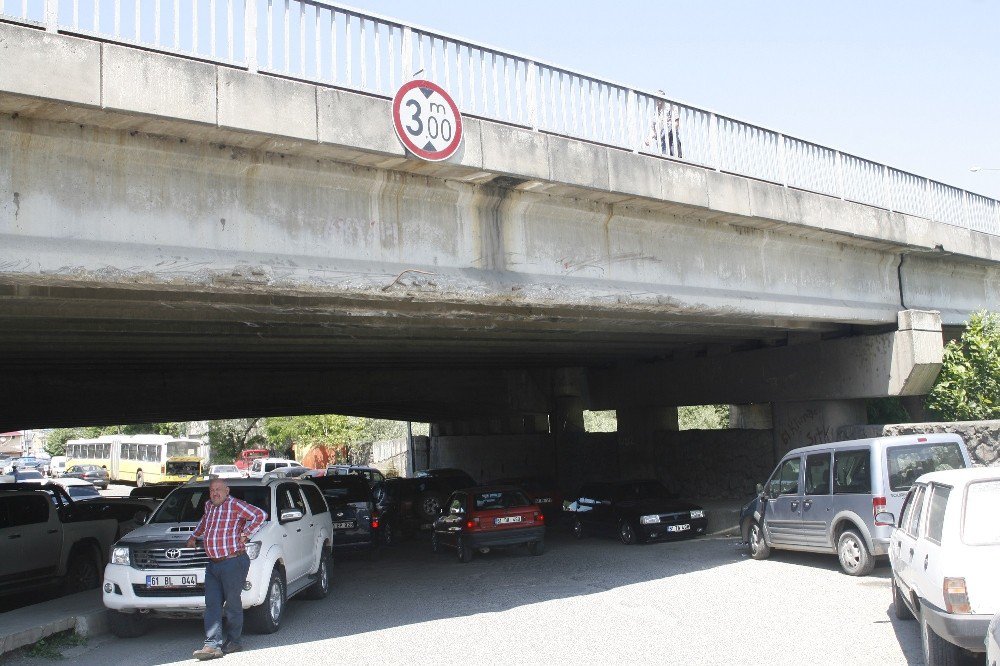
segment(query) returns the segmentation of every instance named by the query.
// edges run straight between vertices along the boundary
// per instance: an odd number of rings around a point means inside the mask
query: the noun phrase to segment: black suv
[[[568,509],[573,517],[573,533],[579,539],[589,533],[616,535],[625,545],[665,538],[696,536],[705,533],[707,526],[705,512],[700,506],[677,499],[658,480],[642,480],[587,483],[582,487],[576,500],[569,505]]]
[[[439,475],[439,470],[423,470],[414,478],[390,478],[377,485],[375,491],[379,511],[382,518],[383,542],[388,544],[401,537],[412,536],[415,532],[430,530],[432,524],[440,514],[450,494],[456,490],[472,487],[477,485],[468,474],[460,470],[448,470]]]
[[[330,509],[332,524],[332,549],[334,553],[349,551],[368,551],[373,558],[377,556],[377,551],[380,541],[380,517],[371,488],[364,477],[352,474],[310,478],[318,486],[323,494]]]

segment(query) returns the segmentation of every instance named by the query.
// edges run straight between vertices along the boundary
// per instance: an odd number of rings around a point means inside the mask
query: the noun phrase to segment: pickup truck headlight
[[[700,509],[695,510],[691,510],[690,515],[691,519],[700,519],[705,517],[704,510]]]
[[[262,545],[260,541],[251,541],[246,544],[246,552],[250,560],[256,559],[259,555]]]
[[[128,547],[117,546],[112,549],[111,560],[111,564],[130,566],[130,548]]]
[[[644,515],[646,516],[641,516],[640,521],[641,524],[656,524],[660,522],[660,518],[659,515]]]

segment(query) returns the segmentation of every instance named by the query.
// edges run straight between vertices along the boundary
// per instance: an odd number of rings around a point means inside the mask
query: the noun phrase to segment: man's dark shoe
[[[216,647],[206,646],[193,652],[193,656],[197,659],[201,661],[220,658],[224,655],[223,651]]]
[[[239,643],[228,642],[223,645],[222,650],[223,654],[230,654],[236,652],[243,651],[243,646]]]

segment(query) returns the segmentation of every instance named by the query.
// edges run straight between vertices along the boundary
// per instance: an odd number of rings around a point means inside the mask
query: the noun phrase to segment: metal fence
[[[283,76],[390,97],[399,85],[417,76],[438,82],[450,92],[463,113],[642,153],[646,153],[917,216],[1000,236],[1000,202],[995,200],[764,128],[669,100],[662,94],[639,90],[453,36],[321,0],[0,0],[0,17],[53,31],[81,35]]]

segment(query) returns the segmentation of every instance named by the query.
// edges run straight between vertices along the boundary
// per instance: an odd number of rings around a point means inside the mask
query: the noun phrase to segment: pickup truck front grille
[[[182,569],[205,568],[209,560],[204,550],[200,548],[190,548],[175,546],[161,546],[157,547],[132,547],[131,560],[133,568],[143,570],[170,569]]]

